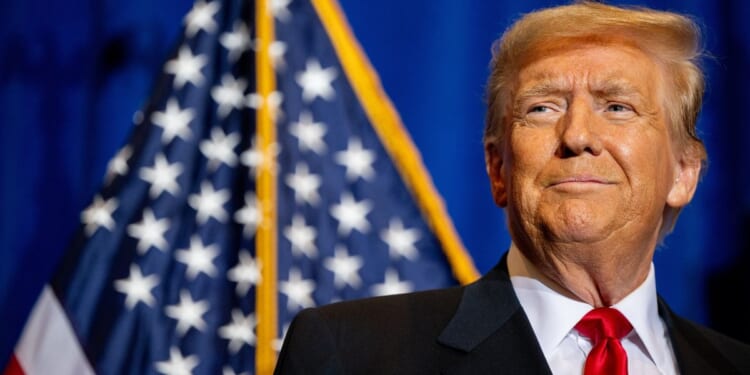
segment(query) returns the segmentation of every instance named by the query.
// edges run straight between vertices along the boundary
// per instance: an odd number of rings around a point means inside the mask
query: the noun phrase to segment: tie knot
[[[632,330],[632,326],[624,315],[615,309],[606,307],[593,309],[580,320],[575,327],[581,334],[591,339],[594,345],[597,345],[602,339],[611,338],[619,340],[626,336]]]

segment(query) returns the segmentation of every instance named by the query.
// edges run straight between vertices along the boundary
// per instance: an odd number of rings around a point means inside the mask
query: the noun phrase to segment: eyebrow
[[[594,96],[607,98],[614,97],[634,97],[638,99],[643,99],[643,95],[641,91],[625,79],[619,78],[615,75],[614,75],[595,80],[589,83],[589,88]],[[519,103],[529,98],[553,95],[560,95],[571,91],[571,84],[565,78],[559,77],[551,77],[541,76],[529,87],[521,89],[515,97],[514,103]]]
[[[606,78],[600,81],[593,81],[589,86],[592,93],[598,97],[635,97],[641,100],[644,96],[642,92],[638,88],[628,81],[624,79],[613,77],[609,78]]]
[[[541,77],[529,87],[521,89],[516,96],[514,102],[520,102],[529,98],[565,93],[570,91],[570,84],[564,79],[559,77],[555,78],[547,77]]]

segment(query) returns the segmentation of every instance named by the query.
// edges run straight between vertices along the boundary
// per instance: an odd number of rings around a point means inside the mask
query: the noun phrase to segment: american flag
[[[448,286],[476,278],[476,272],[456,235],[416,151],[334,1],[285,0],[253,1],[198,0],[184,19],[184,36],[165,66],[151,100],[135,117],[132,139],[111,159],[103,188],[81,215],[81,228],[55,276],[42,293],[27,324],[7,373],[48,374],[270,374],[289,322],[299,310],[342,300]]]

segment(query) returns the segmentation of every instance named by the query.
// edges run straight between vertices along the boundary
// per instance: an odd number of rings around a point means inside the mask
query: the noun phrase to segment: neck
[[[595,307],[604,307],[614,305],[638,287],[647,277],[650,266],[650,259],[634,264],[618,259],[611,259],[605,262],[592,261],[588,262],[581,262],[567,258],[550,256],[542,260],[533,260],[513,242],[508,255],[508,268],[511,276],[523,276],[538,280],[548,287],[565,296],[576,299]]]

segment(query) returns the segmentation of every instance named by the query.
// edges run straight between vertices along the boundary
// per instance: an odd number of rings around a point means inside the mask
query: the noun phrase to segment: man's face
[[[501,147],[487,147],[491,183],[496,202],[506,207],[514,240],[549,243],[594,243],[611,239],[641,242],[652,250],[655,245],[665,206],[681,207],[691,199],[697,180],[697,170],[682,181],[685,167],[671,141],[665,108],[665,85],[661,67],[640,50],[620,44],[562,47],[524,66],[520,72],[512,94],[512,114]]]

